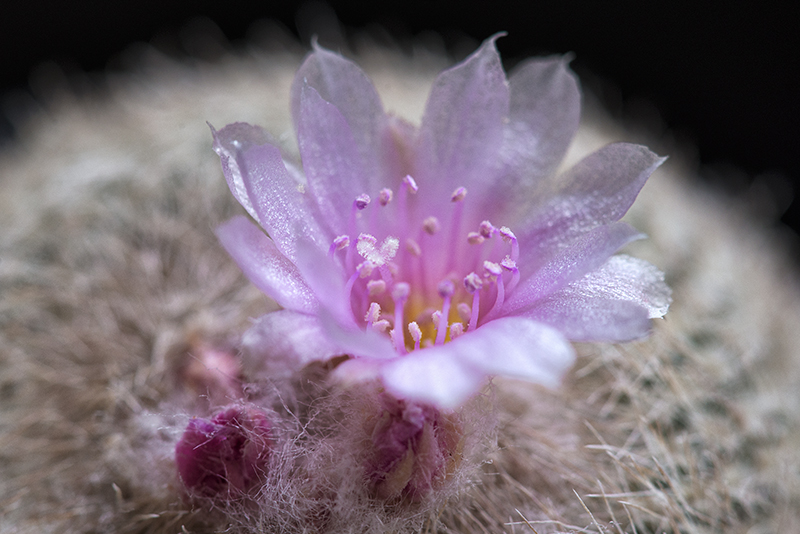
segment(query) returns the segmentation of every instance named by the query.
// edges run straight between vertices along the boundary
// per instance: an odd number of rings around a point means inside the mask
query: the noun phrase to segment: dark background
[[[574,68],[617,118],[646,124],[665,146],[691,147],[702,178],[740,199],[748,199],[765,220],[780,218],[793,229],[800,229],[800,158],[798,98],[800,71],[793,36],[800,21],[800,2],[674,1],[670,2],[622,1],[529,0],[458,2],[430,0],[333,0],[329,1],[347,35],[380,28],[401,41],[431,31],[441,34],[444,43],[456,57],[498,30],[509,32],[497,45],[508,67],[527,54],[575,52]],[[133,42],[148,42],[173,54],[198,53],[181,37],[199,16],[211,20],[234,45],[246,38],[252,21],[269,17],[306,42],[317,20],[326,16],[320,4],[296,1],[116,0],[58,1],[30,0],[23,4],[4,6],[0,19],[0,93],[4,94],[0,139],[13,139],[17,103],[24,102],[32,69],[45,61],[53,61],[66,72],[91,72],[119,66],[118,55]]]

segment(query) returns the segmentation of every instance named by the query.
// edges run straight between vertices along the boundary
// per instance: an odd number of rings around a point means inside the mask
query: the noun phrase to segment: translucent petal
[[[468,191],[473,183],[480,184],[495,165],[495,158],[501,145],[503,136],[503,124],[508,115],[509,105],[509,91],[504,71],[494,43],[498,35],[484,41],[482,47],[460,64],[441,73],[434,83],[424,112],[417,145],[416,177],[427,198],[442,200],[447,198],[457,186],[465,186]]]
[[[298,140],[305,173],[310,188],[317,202],[322,215],[335,235],[348,232],[353,202],[360,194],[369,193],[368,174],[365,169],[351,130],[346,120],[335,106],[327,102],[311,87],[305,87],[301,96],[301,107],[298,128]]]
[[[384,137],[387,118],[384,113],[380,98],[373,84],[363,71],[353,62],[314,43],[314,50],[306,59],[296,74],[291,90],[292,115],[298,131],[300,130],[303,87],[312,87],[321,98],[336,107],[351,130],[357,152],[360,156],[366,171],[367,179],[363,192],[371,195],[376,193],[386,181],[385,170],[382,165],[383,153],[387,148]]]
[[[516,317],[501,319],[487,323],[475,331],[462,336],[447,344],[420,350],[392,361],[382,368],[383,382],[389,391],[406,398],[433,403],[442,408],[451,408],[457,406],[478,390],[488,375],[501,375],[519,378],[552,387],[558,384],[564,372],[571,366],[574,359],[573,349],[561,334],[548,326],[525,319]]]
[[[566,289],[536,303],[530,308],[519,313],[521,315],[549,325],[557,329],[573,341],[599,341],[618,342],[641,338],[649,334],[651,325],[647,310],[634,302],[601,297],[588,296]]]
[[[217,228],[217,235],[224,247],[252,283],[284,308],[307,313],[314,313],[319,305],[317,299],[302,278],[296,266],[279,251],[274,242],[244,216],[237,216]]]
[[[584,234],[564,248],[554,253],[550,258],[540,259],[541,267],[531,274],[526,274],[522,281],[503,307],[503,315],[514,314],[516,310],[528,307],[539,299],[543,298],[604,264],[612,254],[627,243],[645,237],[626,223],[618,222],[609,225],[601,226]],[[526,264],[522,263],[520,267],[524,268]]]
[[[212,130],[215,151],[219,154],[228,184],[235,197],[260,224],[274,241],[278,248],[287,258],[294,261],[296,236],[299,231],[323,248],[327,247],[328,238],[317,222],[314,209],[307,194],[302,193],[300,185],[287,171],[278,148],[266,142],[262,129],[243,123],[235,123],[218,131]]]
[[[521,248],[522,264],[547,255],[550,250],[597,226],[617,221],[628,211],[648,177],[664,160],[643,146],[616,142],[589,155],[564,174],[555,178],[547,190],[537,189],[533,200],[520,203],[519,207],[529,214],[525,220],[514,227],[517,237],[527,245]]]

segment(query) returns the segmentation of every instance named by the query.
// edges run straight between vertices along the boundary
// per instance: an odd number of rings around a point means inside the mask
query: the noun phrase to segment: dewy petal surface
[[[296,232],[300,232],[321,247],[327,247],[327,237],[318,224],[308,197],[299,191],[299,184],[288,172],[278,148],[264,141],[264,134],[260,128],[241,123],[236,123],[217,131],[211,131],[214,135],[215,149],[220,156],[229,186],[234,195],[268,233],[282,253],[293,261],[295,257]]]
[[[617,300],[609,298],[584,296],[567,290],[563,290],[537,303],[532,307],[519,314],[552,326],[565,334],[572,341],[603,341],[614,342],[627,341],[641,338],[649,334],[651,326],[646,309],[634,302]]]
[[[664,160],[643,146],[625,143],[615,143],[604,147],[586,157],[556,179],[548,187],[537,190],[537,197],[531,201],[523,204],[532,215],[520,224],[517,234],[520,239],[529,241],[534,245],[523,251],[523,261],[546,255],[547,251],[596,226],[618,221],[628,210],[649,176]]]
[[[318,300],[301,276],[296,266],[280,253],[272,240],[243,216],[238,216],[218,227],[217,235],[226,250],[236,262],[250,281],[263,292],[273,298],[278,304],[287,309],[308,313],[315,313],[318,307]]]
[[[543,266],[522,282],[503,308],[503,314],[509,314],[543,298],[600,266],[620,248],[634,240],[643,238],[643,235],[625,223],[619,222],[612,224],[598,227],[586,233],[544,261]]]

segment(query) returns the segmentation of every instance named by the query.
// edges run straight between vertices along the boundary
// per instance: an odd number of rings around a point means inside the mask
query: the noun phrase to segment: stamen
[[[487,239],[492,237],[492,235],[498,230],[487,220],[483,220],[479,227],[479,233]]]
[[[519,281],[520,277],[520,273],[515,261],[508,256],[506,256],[501,262],[501,266],[512,273],[512,278],[506,289],[509,293],[514,289]]]
[[[433,235],[437,233],[441,229],[441,225],[438,219],[434,216],[428,216],[423,222],[423,228],[428,235]]]
[[[386,281],[382,280],[371,280],[367,282],[367,287],[369,296],[372,297],[379,295],[385,292],[386,288]]]
[[[458,321],[450,326],[450,337],[451,341],[455,339],[464,333],[463,324]]]
[[[409,175],[405,175],[407,176],[403,178],[402,184],[406,186],[406,189],[412,193],[412,194],[416,194],[418,190],[417,184],[413,177]]]
[[[371,200],[367,194],[362,194],[355,198],[354,204],[358,210],[363,210],[367,207]]]
[[[392,333],[392,337],[396,350],[402,354],[406,353],[403,329],[403,318],[404,312],[403,307],[408,298],[410,291],[410,287],[408,283],[403,282],[395,283],[391,293],[395,304],[395,327]]]
[[[447,332],[448,319],[451,301],[451,299],[455,291],[455,287],[452,281],[448,280],[444,280],[438,284],[438,293],[443,299],[443,304],[438,323],[435,345],[440,345],[444,343]]]
[[[480,305],[479,298],[483,282],[479,276],[474,272],[472,272],[464,278],[463,283],[467,292],[473,295],[473,300],[469,322],[468,331],[474,330],[477,326]]]
[[[411,335],[411,336],[415,343],[414,350],[420,350],[420,343],[422,336],[422,332],[417,322],[412,321],[408,325],[408,329]]]
[[[469,232],[467,236],[467,240],[469,244],[473,245],[477,245],[482,244],[485,240],[484,236],[477,232]]]
[[[384,319],[385,320],[380,320],[376,322],[372,325],[373,330],[377,331],[381,333],[385,333],[391,326],[390,322],[389,321]]]
[[[342,250],[348,247],[350,243],[350,238],[346,235],[340,235],[335,238],[332,243],[329,249],[329,257],[333,258],[335,252]]]
[[[345,286],[345,294],[350,298],[352,294],[352,290],[357,279],[371,276],[375,265],[369,261],[365,261],[358,265],[348,280]]]
[[[381,309],[379,304],[375,302],[372,302],[365,316],[365,321],[367,322],[367,326],[371,327],[373,323],[379,320]]]
[[[392,190],[387,188],[382,188],[379,193],[379,202],[381,206],[385,206],[389,204],[393,198],[393,194]]]
[[[451,202],[459,202],[463,201],[466,196],[467,192],[465,187],[462,186],[455,189],[451,196]]]
[[[409,253],[416,257],[421,256],[421,249],[419,244],[414,240],[409,237],[406,241],[406,248]]]
[[[515,261],[519,258],[519,245],[517,239],[515,235],[509,228],[504,226],[505,227],[501,227],[499,231],[504,241],[511,243],[511,259]]]
[[[450,245],[448,266],[447,270],[450,271],[455,267],[456,259],[460,257],[459,250],[460,240],[457,238],[462,235],[461,230],[465,196],[466,198],[467,191],[465,187],[461,186],[455,189],[451,196],[451,202],[456,203],[453,212],[450,229]]]
[[[496,281],[497,286],[495,303],[489,313],[490,315],[502,307],[504,300],[504,286],[501,266],[495,263],[486,261],[484,263],[484,267],[492,278]]]

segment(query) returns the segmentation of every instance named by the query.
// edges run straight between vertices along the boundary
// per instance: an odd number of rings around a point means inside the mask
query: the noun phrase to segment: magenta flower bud
[[[368,478],[377,496],[384,499],[407,498],[418,500],[444,482],[453,465],[460,460],[461,437],[454,424],[433,407],[397,399],[386,393],[381,393],[379,397],[380,407],[371,436],[373,450],[366,467]]]
[[[191,419],[175,450],[178,474],[189,495],[210,498],[232,498],[247,492],[257,484],[265,471],[272,443],[271,424],[265,412],[255,407],[235,405],[224,408],[210,419],[196,417]]]

